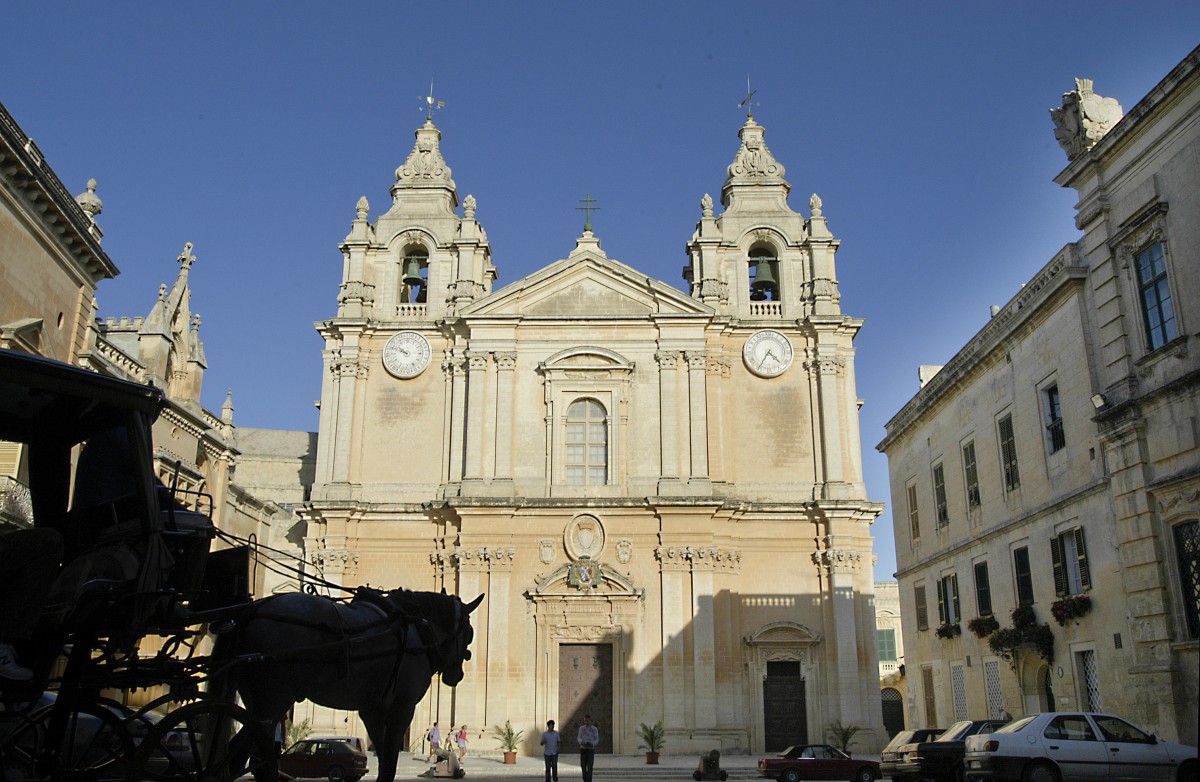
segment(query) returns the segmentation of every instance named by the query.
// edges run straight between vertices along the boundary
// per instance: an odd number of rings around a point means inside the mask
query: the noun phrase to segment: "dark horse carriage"
[[[468,604],[448,594],[360,589],[346,602],[298,592],[252,601],[249,581],[251,546],[235,544],[212,550],[219,532],[212,523],[212,497],[163,485],[155,475],[151,428],[165,402],[161,391],[42,359],[0,349],[0,440],[20,444],[29,500],[22,513],[0,519],[0,540],[28,529],[55,530],[63,548],[62,569],[56,573],[34,637],[17,648],[34,673],[31,682],[0,681],[0,780],[231,780],[248,773],[260,781],[277,779],[272,732],[294,702],[307,698],[333,708],[358,710],[379,755],[379,780],[392,781],[404,732],[435,673],[450,687],[461,681],[473,633],[468,617],[483,596]],[[116,699],[141,687],[166,691],[142,706],[130,707]]]

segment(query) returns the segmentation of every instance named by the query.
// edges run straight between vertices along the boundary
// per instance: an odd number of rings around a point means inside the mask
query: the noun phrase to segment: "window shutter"
[[[917,625],[917,630],[928,630],[928,616],[925,585],[917,585],[914,590],[915,594]]]
[[[1090,580],[1090,573],[1087,558],[1084,534],[1082,527],[1074,529],[1076,547],[1078,559],[1079,574],[1081,589],[1086,590],[1090,589],[1091,585]]]
[[[1056,595],[1061,596],[1066,594],[1065,574],[1063,568],[1061,543],[1059,537],[1055,537],[1050,540],[1053,571],[1053,578],[1055,591]]]
[[[953,621],[957,623],[961,619],[959,595],[957,584],[957,574],[950,575],[951,597],[951,602],[953,609]]]
[[[936,583],[937,588],[938,612],[939,623],[944,623],[947,621],[946,608],[945,579],[939,579]]]
[[[986,562],[980,562],[975,564],[974,568],[976,589],[977,607],[980,615],[988,615],[992,614],[992,606],[990,596],[990,584],[989,580],[988,567]]]

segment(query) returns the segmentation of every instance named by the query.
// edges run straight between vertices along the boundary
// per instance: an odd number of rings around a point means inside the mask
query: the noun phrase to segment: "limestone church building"
[[[510,720],[532,754],[546,719],[557,720],[569,752],[583,712],[600,724],[604,752],[637,753],[639,724],[663,721],[668,753],[759,752],[824,738],[831,722],[862,726],[854,749],[873,752],[883,743],[873,593],[871,525],[883,506],[867,499],[862,473],[853,340],[863,321],[842,312],[834,261],[838,246],[814,194],[806,216],[790,208],[784,167],[766,147],[763,126],[748,118],[716,205],[706,194],[687,250],[686,293],[607,255],[588,226],[564,258],[504,287],[472,195],[460,199],[432,120],[417,129],[415,147],[395,173],[390,202],[380,214],[362,198],[343,249],[343,276],[334,316],[316,324],[325,344],[314,482],[308,502],[296,508],[306,522],[305,557],[312,571],[334,582],[487,595],[473,617],[476,635],[464,683],[452,690],[436,682],[414,718],[409,745],[417,748],[428,725],[469,725],[473,751],[496,747],[490,728]],[[314,710],[317,728],[354,729],[353,715]]]

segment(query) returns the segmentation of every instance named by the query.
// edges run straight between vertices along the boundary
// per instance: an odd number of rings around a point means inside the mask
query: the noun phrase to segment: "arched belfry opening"
[[[427,303],[428,297],[429,254],[422,246],[411,246],[404,249],[402,256],[402,268],[403,269],[401,299],[402,303]]]
[[[748,257],[750,297],[750,301],[779,301],[778,262],[777,255],[773,249],[764,245],[757,245],[751,249]]]

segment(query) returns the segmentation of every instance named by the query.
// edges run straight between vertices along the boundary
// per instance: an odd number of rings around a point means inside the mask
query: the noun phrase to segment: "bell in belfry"
[[[413,287],[422,285],[425,282],[421,276],[421,265],[419,259],[411,258],[406,259],[404,272],[403,283],[408,286]]]
[[[777,290],[777,282],[774,275],[772,262],[761,261],[756,264],[754,280],[751,284],[751,300],[759,301],[766,300],[769,294],[773,296]]]

